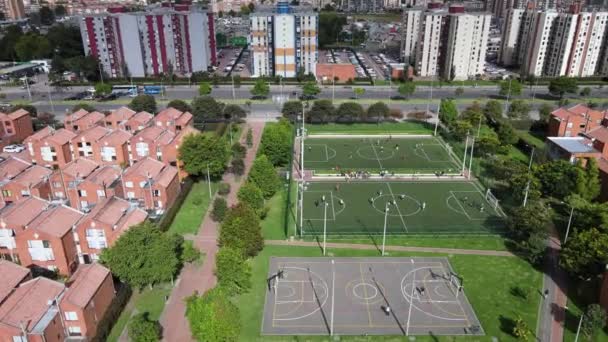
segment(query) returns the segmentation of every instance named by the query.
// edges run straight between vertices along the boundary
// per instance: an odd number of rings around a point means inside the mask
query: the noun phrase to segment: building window
[[[133,183],[132,181],[128,181],[126,182],[125,183],[125,187],[129,188],[133,188]]]
[[[76,312],[70,311],[66,311],[65,314],[65,320],[68,321],[74,321],[78,320],[78,317]]]
[[[9,190],[2,190],[2,193],[3,197],[10,197],[12,196],[12,192]]]
[[[135,193],[133,192],[127,192],[127,199],[134,199],[135,197]]]
[[[62,187],[61,186],[61,183],[59,182],[53,182],[53,187],[58,188]]]
[[[97,190],[97,196],[100,197],[105,197],[105,195],[106,195],[104,190]]]
[[[148,156],[149,154],[149,147],[147,143],[143,142],[140,142],[136,143],[136,151],[138,156],[143,157]]]
[[[79,197],[86,197],[87,195],[87,194],[86,190],[78,190],[78,193]]]
[[[80,327],[71,326],[69,327],[68,328],[68,332],[70,336],[82,336],[81,329]]]
[[[13,342],[28,342],[27,337],[21,336],[13,336]]]

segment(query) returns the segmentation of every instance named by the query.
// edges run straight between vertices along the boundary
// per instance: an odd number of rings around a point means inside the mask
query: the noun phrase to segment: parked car
[[[3,152],[8,153],[17,153],[25,150],[25,146],[21,145],[13,144],[12,145],[8,145],[3,148]]]

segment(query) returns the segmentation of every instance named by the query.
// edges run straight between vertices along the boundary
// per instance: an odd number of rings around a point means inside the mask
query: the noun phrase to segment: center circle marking
[[[369,160],[387,160],[392,158],[395,156],[395,152],[393,149],[385,148],[382,150],[378,147],[364,146],[357,149],[357,153],[361,158]],[[391,153],[387,153],[387,151],[390,152]]]
[[[362,300],[371,300],[378,296],[378,290],[374,285],[367,283],[359,283],[354,286],[352,290],[353,292],[353,296]],[[373,290],[372,295],[367,288],[371,288]],[[361,292],[360,294],[358,290],[357,289],[361,288]],[[367,296],[365,295],[367,292]]]

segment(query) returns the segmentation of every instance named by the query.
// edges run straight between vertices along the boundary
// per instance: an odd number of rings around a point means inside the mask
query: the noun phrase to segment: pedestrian
[[[483,213],[485,208],[484,207],[483,203],[480,207],[480,212]]]
[[[423,202],[422,205],[422,210],[425,210],[426,206],[426,202]]]
[[[344,202],[341,198],[339,201],[339,204],[342,206],[344,206]]]

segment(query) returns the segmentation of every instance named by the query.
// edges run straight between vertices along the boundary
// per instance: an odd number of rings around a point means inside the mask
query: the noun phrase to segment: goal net
[[[449,285],[453,292],[457,299],[462,289],[462,284],[460,279],[456,274],[452,273],[450,273],[449,278]]]
[[[485,200],[490,204],[495,211],[498,211],[499,201],[492,193],[490,189],[487,189],[485,196]]]

